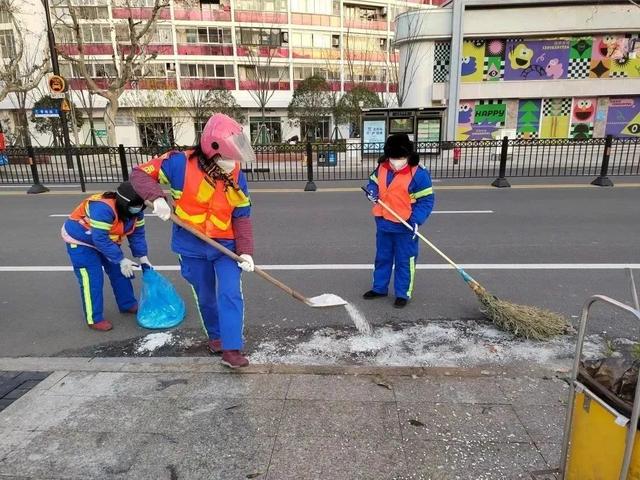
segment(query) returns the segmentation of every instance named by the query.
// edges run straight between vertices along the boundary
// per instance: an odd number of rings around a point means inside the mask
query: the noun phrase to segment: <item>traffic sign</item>
[[[63,112],[69,112],[70,110],[70,105],[67,99],[65,98],[64,98],[61,103],[61,107],[60,107]]]
[[[60,109],[56,108],[33,108],[33,113],[34,117],[39,118],[58,118],[60,115]]]
[[[58,94],[65,92],[67,88],[67,83],[65,79],[61,76],[57,75],[54,75],[50,77],[48,82],[49,86],[50,92]]]

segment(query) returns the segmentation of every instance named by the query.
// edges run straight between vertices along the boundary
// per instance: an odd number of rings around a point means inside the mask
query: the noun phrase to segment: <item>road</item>
[[[492,292],[513,301],[550,308],[575,317],[587,296],[600,292],[630,303],[630,293],[624,265],[640,265],[640,188],[585,188],[519,189],[437,189],[436,212],[421,231],[456,261],[472,266],[469,271]],[[259,191],[264,186],[256,184],[253,195],[257,263],[271,269],[270,273],[309,296],[332,292],[354,303],[374,325],[404,321],[443,319],[479,320],[475,297],[452,271],[442,268],[442,260],[422,245],[413,301],[402,312],[391,308],[392,298],[365,302],[360,295],[369,288],[374,250],[374,226],[365,197],[355,190],[311,193]],[[112,333],[93,332],[83,326],[75,276],[68,270],[68,259],[59,232],[63,217],[82,199],[82,195],[0,195],[0,356],[49,355],[81,351],[98,343],[123,341],[146,334],[132,318],[118,314],[110,292],[105,290],[106,314],[116,325]],[[305,307],[253,275],[244,275],[247,331],[252,342],[263,329],[281,329],[284,335],[293,329],[351,323],[344,309],[317,310]],[[170,226],[150,216],[147,225],[151,261],[161,267],[176,267],[177,261],[169,249]],[[636,337],[638,325],[623,317],[598,311],[591,330],[614,336]],[[186,284],[174,269],[165,272],[188,301],[189,313],[183,328],[194,329],[199,325]]]

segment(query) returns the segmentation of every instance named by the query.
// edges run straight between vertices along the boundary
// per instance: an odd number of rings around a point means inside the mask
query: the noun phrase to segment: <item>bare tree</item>
[[[309,132],[312,132],[313,137],[317,137],[316,132],[322,121],[331,110],[331,98],[329,86],[324,78],[319,76],[314,75],[303,80],[294,91],[293,95],[288,107],[288,117],[306,128],[306,132],[305,139],[309,139]]]
[[[27,109],[29,95],[41,82],[47,73],[51,71],[49,54],[43,41],[42,32],[29,32],[20,19],[20,13],[15,0],[0,0],[0,14],[10,21],[13,29],[3,33],[0,55],[2,59],[0,67],[0,101],[8,97],[16,107],[15,124],[15,135],[19,143],[23,145],[30,145],[30,139]]]
[[[114,50],[112,55],[110,73],[105,75],[103,81],[96,81],[94,73],[90,66],[92,58],[87,53],[82,31],[83,26],[81,21],[79,8],[73,0],[60,0],[60,4],[65,7],[68,14],[62,16],[57,20],[65,27],[71,29],[77,53],[71,54],[60,51],[60,55],[72,64],[75,70],[86,83],[88,90],[102,97],[107,100],[104,117],[109,145],[114,146],[117,142],[115,132],[115,120],[119,107],[120,98],[131,82],[145,75],[146,66],[158,56],[154,53],[149,53],[148,47],[153,37],[153,29],[163,9],[168,8],[170,0],[155,0],[147,18],[143,20],[134,20],[132,14],[125,20],[126,26],[120,39],[114,43]],[[133,9],[132,0],[121,0],[127,9]],[[116,22],[111,23],[112,38],[114,38]]]
[[[279,88],[279,84],[285,77],[288,71],[288,67],[281,65],[274,65],[273,61],[277,56],[280,45],[270,43],[269,45],[251,46],[245,46],[248,64],[248,79],[252,81],[252,85],[248,92],[257,105],[261,113],[261,125],[256,140],[263,138],[262,134],[265,122],[265,112],[271,100],[275,93]],[[276,75],[274,79],[274,71]]]
[[[244,123],[245,116],[241,107],[236,100],[232,93],[227,90],[211,89],[213,90],[190,90],[184,91],[185,97],[185,105],[190,116],[194,122],[204,122],[210,116],[215,113],[222,113],[231,117],[240,123]],[[195,139],[199,142],[199,137]]]
[[[152,143],[167,147],[174,145],[177,139],[181,137],[182,130],[190,117],[186,116],[184,111],[187,104],[178,90],[128,90],[120,100],[120,106],[131,109],[138,124],[145,131],[148,140],[153,139]]]

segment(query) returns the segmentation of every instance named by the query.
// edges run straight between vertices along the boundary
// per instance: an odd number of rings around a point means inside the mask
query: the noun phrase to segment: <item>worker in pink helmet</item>
[[[208,336],[208,349],[213,354],[222,354],[221,362],[231,368],[245,367],[249,362],[242,352],[243,346],[244,302],[241,285],[241,272],[254,270],[252,224],[250,219],[251,205],[246,177],[240,164],[255,161],[255,155],[241,125],[227,115],[215,114],[205,124],[198,147],[184,151],[171,151],[134,169],[130,180],[138,194],[145,200],[153,202],[154,211],[161,220],[169,220],[172,211],[165,198],[159,184],[169,185],[175,205],[175,214],[184,222],[238,254],[244,261],[237,263],[178,225],[173,225],[172,250],[179,255],[182,276],[191,284],[204,328]]]

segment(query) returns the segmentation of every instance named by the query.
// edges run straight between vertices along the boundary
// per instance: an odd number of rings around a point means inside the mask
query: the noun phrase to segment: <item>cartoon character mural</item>
[[[559,39],[525,41],[521,40],[507,40],[506,49],[509,60],[506,66],[504,76],[504,80],[536,80],[561,79],[566,78],[569,59],[569,51],[570,43],[568,39],[557,38]]]
[[[482,66],[485,60],[485,40],[465,40],[463,43],[463,48],[461,64],[461,81],[464,83],[469,83],[482,82],[484,77]]]
[[[640,96],[635,97],[617,98],[611,98],[609,101],[606,124],[605,134],[617,137],[631,137],[640,138]]]
[[[572,115],[571,132],[571,138],[578,139],[593,138],[593,132],[597,106],[597,98],[574,98],[573,101]]]
[[[499,130],[505,125],[506,119],[506,104],[500,100],[479,100],[477,101],[464,101],[460,103],[458,114],[458,120],[456,140],[483,140],[496,138]]]

